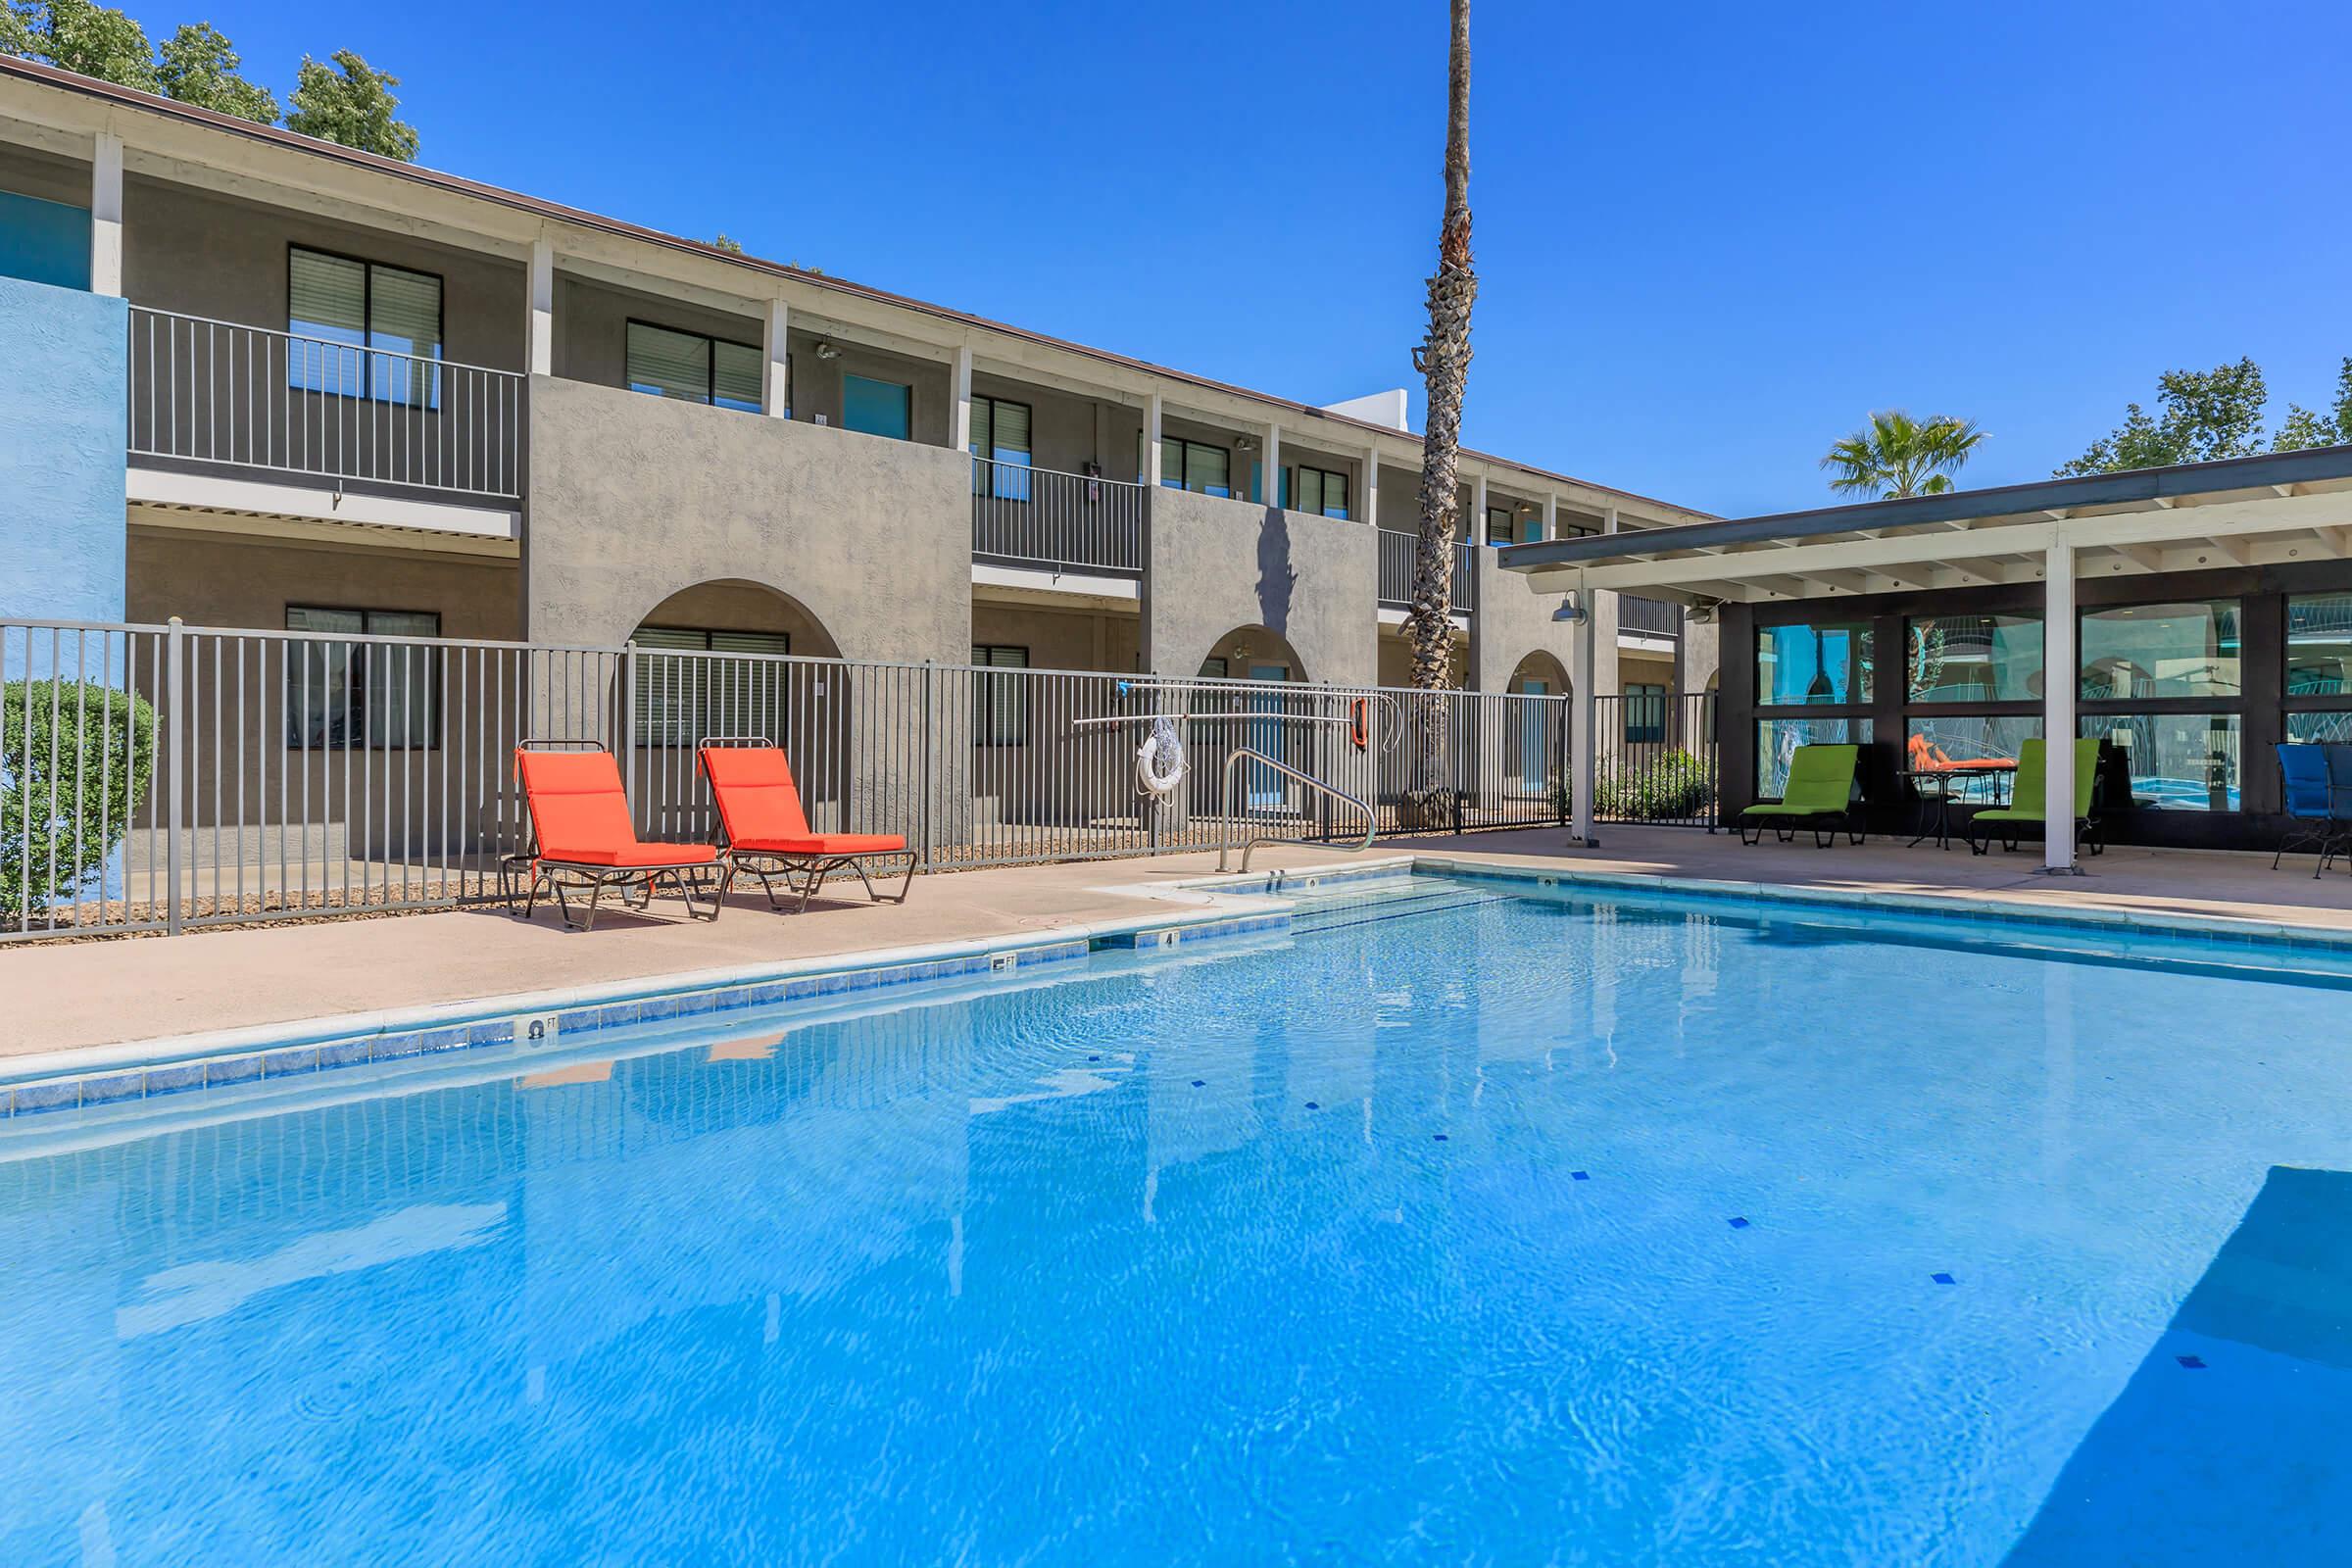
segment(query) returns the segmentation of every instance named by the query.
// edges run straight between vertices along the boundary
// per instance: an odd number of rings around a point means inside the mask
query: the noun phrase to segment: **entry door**
[[[1541,794],[1546,783],[1547,745],[1550,711],[1549,704],[1529,702],[1519,705],[1522,709],[1519,739],[1520,760],[1519,772],[1523,788],[1531,794]],[[1542,697],[1549,695],[1549,683],[1541,679],[1527,678],[1520,681],[1518,690],[1523,696]]]
[[[1250,810],[1280,810],[1288,802],[1288,786],[1279,774],[1254,762],[1248,766],[1246,802]],[[1249,724],[1250,750],[1289,763],[1290,756],[1287,746],[1293,726],[1278,722],[1262,721]],[[1250,666],[1249,679],[1278,685],[1290,680],[1289,666],[1277,663],[1260,663]],[[1287,710],[1285,696],[1275,691],[1262,697],[1253,695],[1250,700],[1250,711],[1277,713]]]

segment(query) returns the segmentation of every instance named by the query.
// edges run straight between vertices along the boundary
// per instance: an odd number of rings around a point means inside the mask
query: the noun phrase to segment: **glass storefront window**
[[[1865,719],[1832,718],[1769,718],[1757,720],[1756,769],[1757,799],[1777,799],[1783,794],[1794,749],[1802,745],[1857,743],[1866,746],[1872,741],[1872,720]]]
[[[1984,763],[2015,763],[2025,741],[2042,735],[2042,719],[2037,715],[1995,716],[1940,713],[1930,716],[1912,716],[1907,722],[1905,768],[1918,773]],[[1952,783],[1952,800],[1984,805],[2007,799],[2013,770],[1991,773],[1972,773]]]
[[[2031,701],[2039,699],[2043,650],[2042,621],[2038,615],[1955,614],[1909,618],[1906,624],[1908,701],[1916,704]]]
[[[1756,634],[1756,699],[1759,706],[1837,706],[1862,704],[1872,701],[1872,630],[1867,622],[1810,623],[1759,627]]]
[[[2141,809],[2237,811],[2240,808],[2240,719],[2235,713],[2141,714],[2082,715],[2081,735],[2099,738],[2123,756],[2131,781],[2131,807]]]
[[[2289,696],[2333,696],[2352,691],[2352,592],[2288,596],[2286,603],[2285,693]]]
[[[2352,711],[2335,710],[2285,714],[2285,739],[2294,744],[2352,744]]]
[[[2081,621],[2081,696],[2086,700],[2125,700],[2138,698],[2236,697],[2241,694],[2239,603],[2233,599],[2120,607],[2083,612]]]

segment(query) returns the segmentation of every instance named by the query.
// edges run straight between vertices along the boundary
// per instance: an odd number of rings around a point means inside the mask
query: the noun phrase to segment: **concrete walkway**
[[[686,922],[664,899],[645,917],[607,906],[592,933],[566,933],[547,910],[529,924],[489,909],[210,930],[185,936],[0,948],[0,1057],[353,1012],[485,999],[507,994],[942,942],[987,940],[1085,922],[1127,919],[1185,903],[1171,885],[1215,872],[1213,854],[1154,858],[1004,868],[917,879],[907,906],[867,906],[856,897],[821,902],[804,915],[770,913],[757,891],[739,895],[716,924]],[[2266,857],[2117,848],[2085,862],[2089,876],[2039,877],[2034,855],[1978,857],[1886,841],[1818,851],[1808,841],[1744,848],[1731,836],[1685,829],[1603,828],[1600,850],[1569,852],[1556,828],[1396,841],[1378,848],[1534,867],[1767,883],[1866,893],[1902,893],[2229,918],[2352,931],[2352,876],[2339,870],[2315,883],[2309,856],[2273,873]],[[1301,847],[1259,851],[1255,868],[1348,863],[1354,858],[1335,850]]]

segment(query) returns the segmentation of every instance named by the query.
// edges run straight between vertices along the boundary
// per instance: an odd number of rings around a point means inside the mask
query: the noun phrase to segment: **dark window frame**
[[[973,743],[975,747],[1026,748],[1030,743],[1030,716],[1026,684],[1017,678],[1002,683],[992,677],[1000,670],[1026,670],[1032,667],[1030,645],[975,643],[971,645],[974,673],[973,711]],[[1006,688],[1018,694],[1013,725],[1005,725],[999,701]],[[998,653],[1018,654],[1019,664],[998,664],[993,662]],[[1017,728],[1017,734],[1006,733]]]
[[[629,328],[639,326],[701,340],[704,346],[704,397],[700,399],[674,399],[707,407],[723,408],[730,412],[765,412],[763,387],[762,407],[756,411],[731,408],[715,401],[715,348],[721,343],[759,355],[765,351],[762,345],[748,343],[693,328],[675,326],[649,318],[631,316],[624,318],[622,377],[624,389],[638,391],[629,378],[627,337]],[[785,416],[789,416],[791,384],[790,353],[786,357]],[[643,395],[666,396],[658,392]]]
[[[288,241],[285,262],[285,314],[288,337],[310,337],[294,329],[292,274],[295,255],[303,253],[361,266],[363,278],[361,320],[362,386],[358,392],[332,392],[314,387],[293,388],[319,396],[356,398],[366,401],[380,401],[435,413],[441,408],[441,366],[447,365],[447,283],[445,274],[423,269],[377,261],[366,256]],[[401,352],[372,346],[375,272],[379,268],[434,280],[436,307],[434,329],[436,352],[429,356],[407,353],[406,358],[430,361],[436,366],[427,398],[422,402],[375,398],[373,379],[374,356]]]
[[[426,702],[419,737],[394,742],[367,738],[371,725],[367,700],[370,687],[369,662],[380,649],[364,639],[378,636],[415,637],[415,633],[375,632],[368,629],[373,616],[430,616],[433,623],[432,639],[442,639],[443,616],[439,611],[404,610],[388,607],[286,602],[281,612],[287,630],[303,633],[285,644],[290,656],[282,661],[287,689],[280,695],[286,716],[285,751],[326,751],[353,746],[347,732],[356,707],[362,733],[360,749],[374,751],[435,751],[441,749],[443,649],[425,648],[421,683]],[[296,710],[294,695],[311,696],[310,662],[306,652],[298,677],[290,651],[314,646],[316,641],[330,642],[343,637],[348,651],[342,678],[345,733],[340,740],[324,714],[317,741],[294,727],[308,719],[308,709]],[[289,624],[294,614],[317,612],[360,615],[363,629],[354,633],[314,632]]]

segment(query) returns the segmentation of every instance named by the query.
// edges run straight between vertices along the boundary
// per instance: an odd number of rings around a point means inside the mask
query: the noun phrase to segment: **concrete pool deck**
[[[488,1001],[517,993],[612,985],[742,966],[808,961],[946,944],[1024,941],[1087,926],[1199,912],[1201,896],[1179,886],[1216,873],[1213,852],[1138,859],[1010,867],[917,879],[907,905],[865,906],[858,896],[822,901],[804,915],[771,913],[757,890],[739,892],[718,923],[687,922],[665,899],[644,917],[607,906],[592,933],[565,932],[549,910],[527,924],[493,908],[211,930],[186,936],[0,948],[0,1070],[12,1058],[346,1014]],[[1886,841],[1817,850],[1808,839],[1743,848],[1732,835],[1674,828],[1603,827],[1598,850],[1570,850],[1556,827],[1383,842],[1369,858],[1416,855],[1532,870],[1752,884],[1864,898],[1903,896],[2151,919],[2228,920],[2352,936],[2352,876],[2338,871],[2315,882],[2307,855],[2273,871],[2262,856],[2117,848],[2085,862],[2085,877],[2044,878],[2033,854],[1980,856]],[[1253,869],[1343,867],[1368,858],[1316,845],[1261,849]]]

